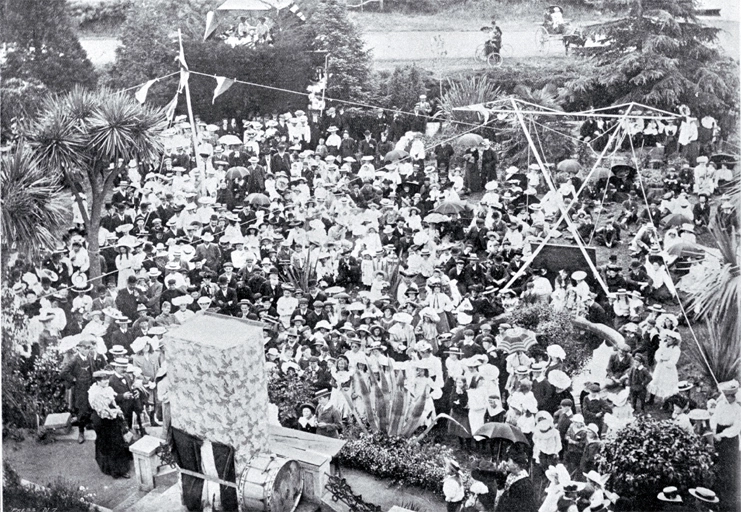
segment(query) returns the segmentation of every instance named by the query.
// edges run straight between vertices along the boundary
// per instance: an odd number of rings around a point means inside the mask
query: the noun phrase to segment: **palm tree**
[[[448,120],[453,119],[453,109],[461,107],[483,104],[497,100],[502,98],[503,94],[502,90],[484,74],[483,76],[478,77],[474,76],[454,81],[448,79],[448,88],[442,95],[440,99],[439,110],[435,115]]]
[[[0,184],[2,208],[2,237],[3,268],[10,252],[14,251],[31,256],[38,254],[41,249],[53,247],[58,233],[71,223],[70,206],[61,186],[58,175],[45,173],[28,148],[22,145],[11,153],[5,153],[0,160]]]
[[[572,157],[576,148],[570,135],[574,128],[563,117],[532,114],[528,114],[524,116],[527,127],[542,159],[546,163],[555,163],[561,159]],[[510,115],[503,121],[498,124],[501,129],[500,140],[503,145],[503,165],[507,166],[512,165],[522,168],[536,161],[517,116]],[[548,110],[563,111],[560,97],[555,87],[547,85],[541,89],[534,90],[526,86],[518,85],[514,90],[514,97],[530,104],[519,103],[519,108],[523,110]]]
[[[167,125],[166,116],[163,110],[141,105],[130,95],[106,88],[90,91],[78,87],[68,93],[47,99],[40,110],[41,114],[23,131],[43,170],[51,174],[64,177],[67,183],[83,185],[71,188],[80,209],[87,232],[88,249],[90,256],[90,278],[94,279],[100,276],[98,233],[100,228],[101,215],[105,200],[112,190],[120,169],[114,165],[119,158],[127,161],[135,159],[141,162],[158,162],[163,149],[159,138]],[[81,194],[83,190],[89,192],[89,212],[84,208]]]
[[[687,310],[706,323],[706,335],[698,336],[703,354],[698,347],[691,347],[691,353],[701,368],[710,369],[719,382],[741,377],[741,350],[739,322],[739,312],[741,308],[741,248],[738,243],[738,232],[728,233],[712,222],[710,230],[714,237],[721,254],[720,265],[703,265],[700,269],[700,275],[693,280],[693,285],[688,291]],[[741,188],[737,182],[729,195],[731,204],[738,205],[741,200]],[[739,210],[734,213],[739,216]]]

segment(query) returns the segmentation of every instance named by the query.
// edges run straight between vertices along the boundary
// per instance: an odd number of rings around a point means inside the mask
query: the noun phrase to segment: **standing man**
[[[329,404],[330,391],[326,389],[321,389],[315,393],[315,397],[318,401],[318,405],[316,410],[317,424],[317,429],[316,433],[323,436],[335,438],[339,438],[339,433],[342,429],[342,418],[340,413],[333,406]]]
[[[77,417],[78,433],[78,443],[82,444],[85,440],[84,430],[91,420],[92,410],[88,401],[88,392],[93,382],[93,373],[106,367],[107,362],[104,356],[97,353],[95,340],[91,337],[86,337],[79,342],[76,348],[77,352],[62,369],[60,375],[66,382],[68,387],[72,388],[73,394],[72,411]]]
[[[128,427],[130,430],[132,427],[132,417],[135,407],[135,403],[139,395],[139,391],[133,390],[131,382],[125,372],[128,365],[128,358],[124,357],[117,357],[112,364],[115,373],[110,379],[110,385],[116,395],[115,400],[122,411]]]

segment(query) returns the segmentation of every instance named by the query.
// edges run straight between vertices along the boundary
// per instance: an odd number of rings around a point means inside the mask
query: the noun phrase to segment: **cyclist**
[[[494,54],[499,54],[501,49],[502,43],[502,32],[500,28],[497,24],[496,19],[492,19],[492,27],[487,27],[489,34],[489,38],[485,44],[485,52],[487,56]]]

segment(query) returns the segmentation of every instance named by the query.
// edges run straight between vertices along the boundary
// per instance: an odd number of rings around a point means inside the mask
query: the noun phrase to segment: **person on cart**
[[[502,32],[500,28],[497,24],[496,19],[492,19],[492,23],[491,27],[485,27],[488,29],[489,37],[485,44],[485,50],[486,56],[494,54],[499,54],[501,49],[502,41]]]
[[[544,16],[544,26],[550,34],[564,34],[566,30],[566,24],[563,18],[563,10],[558,6],[551,6],[546,9]]]

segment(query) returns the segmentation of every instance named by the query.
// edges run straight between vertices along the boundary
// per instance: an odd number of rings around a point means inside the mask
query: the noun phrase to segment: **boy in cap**
[[[628,374],[628,383],[630,390],[630,399],[633,410],[638,413],[638,404],[640,404],[642,412],[645,412],[645,407],[647,395],[647,387],[652,378],[649,369],[644,365],[645,359],[645,355],[641,354],[636,354],[633,358],[632,367]]]

